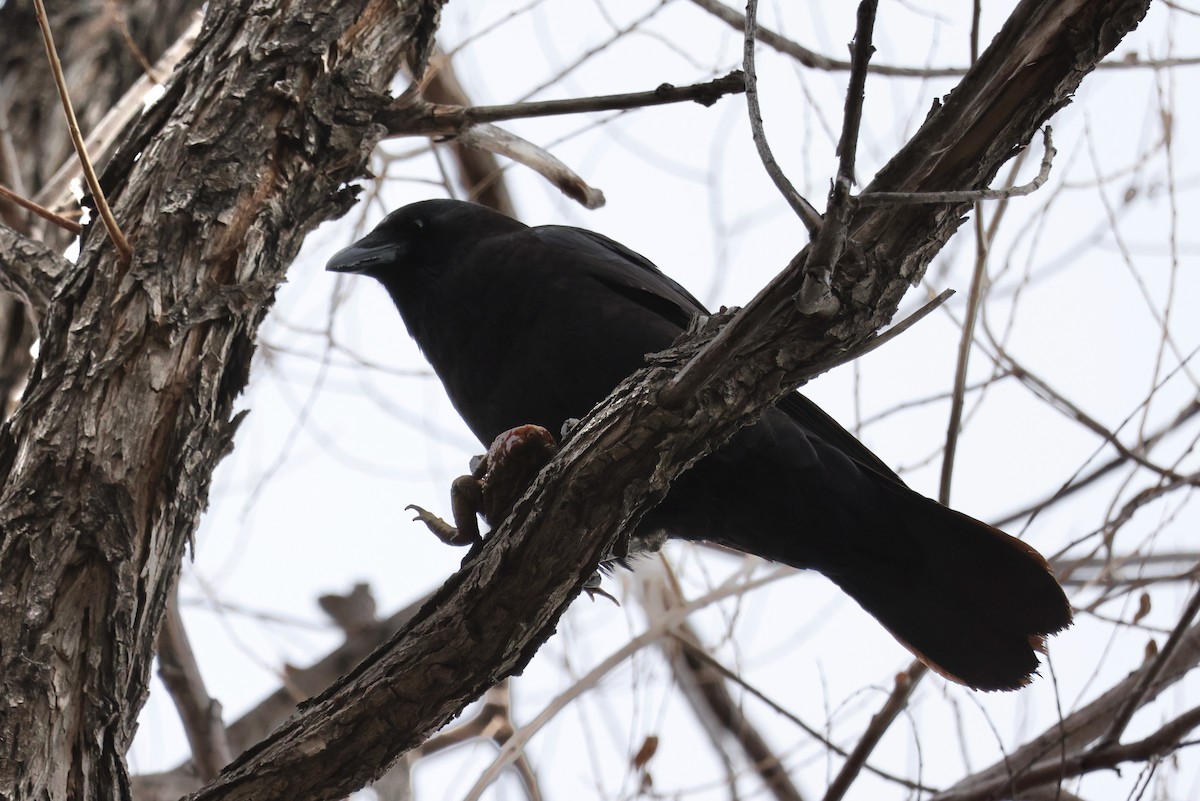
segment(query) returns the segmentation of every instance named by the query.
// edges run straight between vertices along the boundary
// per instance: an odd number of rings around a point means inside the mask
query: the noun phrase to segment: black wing
[[[615,241],[595,232],[566,226],[541,226],[531,230],[537,237],[554,248],[575,253],[581,257],[576,262],[604,285],[675,324],[683,331],[694,316],[708,314],[704,306],[682,286],[664,274],[651,262],[643,256]]]

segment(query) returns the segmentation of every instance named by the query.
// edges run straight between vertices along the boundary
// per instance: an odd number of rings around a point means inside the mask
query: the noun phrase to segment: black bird
[[[672,537],[717,543],[799,568],[816,569],[839,585],[914,653],[940,674],[980,690],[1014,689],[1027,684],[1035,672],[1045,636],[1068,626],[1072,609],[1041,555],[1023,542],[911,491],[882,461],[803,395],[794,392],[677,480],[662,503],[643,520],[639,533],[662,528]],[[485,448],[502,431],[531,422],[557,432],[567,419],[581,417],[643,363],[646,354],[666,349],[705,307],[641,255],[595,232],[564,226],[531,227],[482,206],[453,200],[431,200],[411,204],[388,215],[372,232],[330,259],[328,270],[369,275],[382,282],[460,414]]]

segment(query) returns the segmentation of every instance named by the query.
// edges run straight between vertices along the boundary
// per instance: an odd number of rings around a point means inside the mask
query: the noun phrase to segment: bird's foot
[[[620,606],[618,599],[601,588],[602,575],[598,570],[583,584],[583,589],[588,595],[590,599],[594,602],[597,596],[609,599],[617,606]]]
[[[404,508],[415,512],[414,520],[423,522],[432,534],[444,543],[455,546],[462,546],[471,545],[479,541],[480,537],[476,531],[473,536],[470,532],[465,532],[451,525],[436,515],[416,505],[409,505]]]

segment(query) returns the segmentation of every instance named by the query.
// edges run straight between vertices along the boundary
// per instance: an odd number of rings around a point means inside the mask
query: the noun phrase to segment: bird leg
[[[413,519],[423,522],[438,539],[447,544],[455,546],[473,545],[481,540],[477,516],[483,507],[482,487],[478,478],[469,475],[459,477],[451,483],[451,508],[455,525],[451,525],[441,518],[417,505],[410,505],[405,508],[414,511],[417,516]]]
[[[615,605],[620,606],[619,600],[608,592],[602,589],[601,585],[603,577],[601,571],[597,570],[584,584],[582,588],[584,592],[588,594],[590,600],[594,602],[597,596],[605,598],[612,601]]]

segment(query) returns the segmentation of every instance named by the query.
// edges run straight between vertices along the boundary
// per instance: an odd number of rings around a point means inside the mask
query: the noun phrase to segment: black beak
[[[369,235],[336,253],[325,266],[328,271],[356,274],[373,274],[400,260],[403,248],[396,243],[372,241],[373,236]]]

